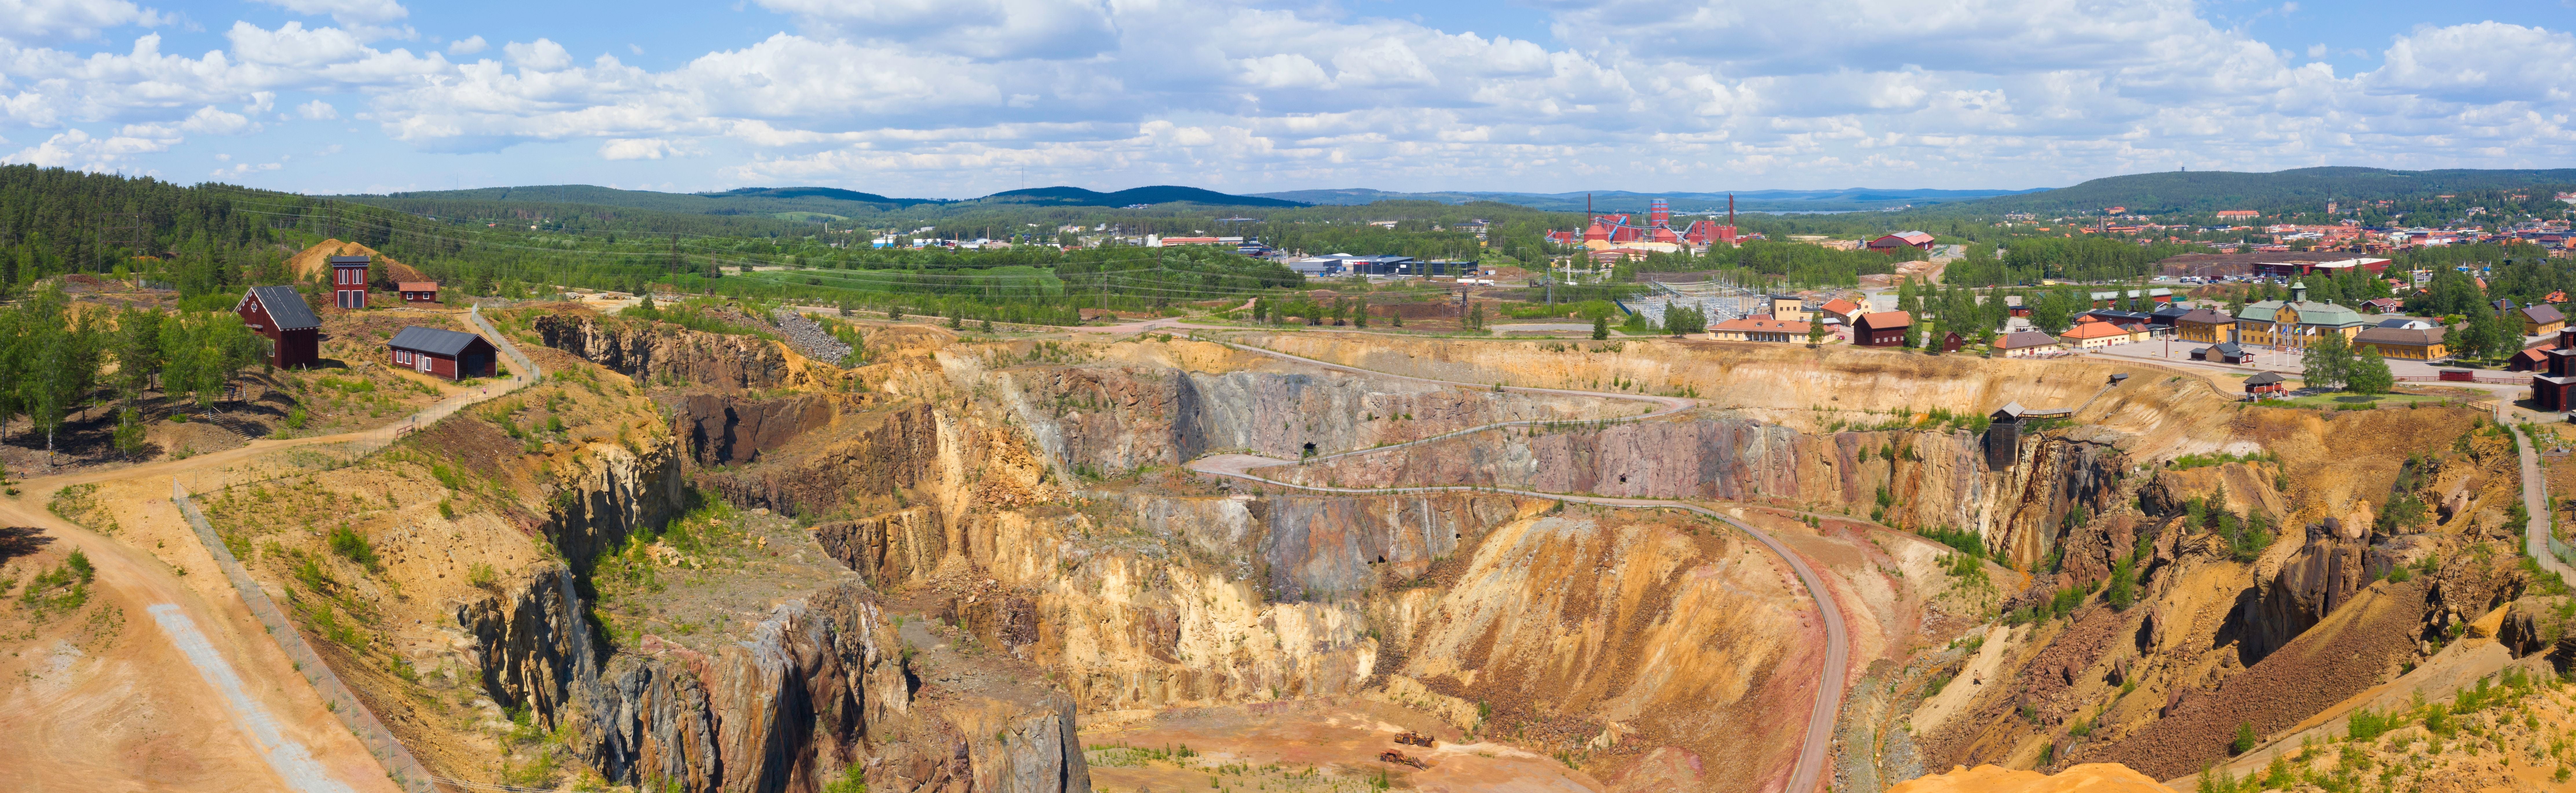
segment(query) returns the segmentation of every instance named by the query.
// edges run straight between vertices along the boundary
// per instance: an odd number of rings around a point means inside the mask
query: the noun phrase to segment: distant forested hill
[[[1034,188],[1001,192],[977,200],[986,203],[1025,203],[1046,205],[1119,207],[1138,204],[1192,203],[1215,206],[1286,207],[1304,206],[1306,202],[1267,197],[1238,196],[1197,188],[1167,185],[1142,187],[1106,193],[1073,187]]]
[[[2274,212],[2320,205],[2326,201],[2398,200],[2442,194],[2486,190],[2565,188],[2576,183],[2576,169],[2534,170],[2470,170],[2403,171],[2336,166],[2257,173],[2213,171],[2182,171],[2126,175],[2096,179],[2066,188],[1962,202],[1941,207],[1942,211],[1977,214],[2016,212],[2050,213],[2096,211],[2116,206],[2141,214],[2198,213],[2240,209]]]
[[[405,192],[380,195],[334,196],[345,200],[388,205],[397,201],[541,204],[568,204],[708,215],[754,215],[797,220],[825,220],[917,209],[925,216],[986,205],[1015,205],[1120,207],[1137,204],[1192,203],[1211,206],[1294,207],[1305,204],[1277,199],[1239,196],[1183,186],[1150,186],[1105,193],[1074,187],[1053,187],[1008,191],[981,198],[957,201],[897,197],[826,187],[745,188],[713,193],[671,193],[609,188],[590,185],[553,185]]]
[[[1675,212],[1694,213],[1724,211],[1730,194],[1723,192],[1684,192],[1582,191],[1546,194],[1503,192],[1393,192],[1364,188],[1342,188],[1261,193],[1259,197],[1283,199],[1319,205],[1365,205],[1383,201],[1431,201],[1453,204],[1489,201],[1550,211],[1582,211],[1587,204],[1599,211],[1644,212],[1653,198],[1667,199]],[[1893,209],[2026,193],[2031,191],[1862,188],[1823,190],[1753,190],[1733,193],[1738,210],[1750,212],[1837,212]]]

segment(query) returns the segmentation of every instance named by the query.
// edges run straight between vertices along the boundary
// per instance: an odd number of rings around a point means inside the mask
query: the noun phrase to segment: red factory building
[[[1670,243],[1703,246],[1716,242],[1735,243],[1739,237],[1734,221],[1733,199],[1730,195],[1728,222],[1721,224],[1712,219],[1695,221],[1685,228],[1677,230],[1672,226],[1672,214],[1667,199],[1652,199],[1646,217],[1641,221],[1630,213],[1595,213],[1587,207],[1588,224],[1579,231],[1549,231],[1546,236],[1553,243],[1569,246],[1597,242],[1613,245],[1638,242]]]
[[[288,369],[310,365],[318,361],[318,318],[295,288],[283,286],[250,287],[234,309],[250,330],[266,338],[268,362],[274,367]]]

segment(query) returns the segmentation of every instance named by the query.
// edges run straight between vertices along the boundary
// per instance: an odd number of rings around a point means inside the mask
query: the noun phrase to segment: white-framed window
[[[395,359],[397,363],[409,364],[412,360],[412,353],[398,350],[395,354]]]

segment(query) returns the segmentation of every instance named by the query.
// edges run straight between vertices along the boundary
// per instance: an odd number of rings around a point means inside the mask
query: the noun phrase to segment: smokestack
[[[1730,192],[1729,199],[1729,204],[1728,225],[1732,227],[1736,226],[1736,219],[1735,198]]]

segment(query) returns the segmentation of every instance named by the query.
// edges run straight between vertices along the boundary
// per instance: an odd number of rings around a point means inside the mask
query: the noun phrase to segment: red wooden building
[[[396,287],[404,304],[434,304],[438,302],[438,284],[434,282],[399,282]]]
[[[1892,311],[1888,312],[1863,313],[1853,319],[1852,343],[1865,346],[1903,346],[1910,323],[1910,316],[1903,312]]]
[[[496,348],[478,335],[448,330],[411,326],[400,330],[388,343],[391,364],[396,366],[453,380],[494,376],[496,372]]]
[[[365,309],[368,290],[367,273],[372,257],[363,256],[334,256],[329,258],[336,307],[343,309]]]
[[[318,360],[318,318],[301,295],[291,287],[281,286],[250,287],[236,306],[236,312],[250,329],[268,340],[268,363],[276,368],[293,368],[311,365]]]
[[[2546,358],[2545,371],[2534,371],[2531,383],[2533,408],[2542,411],[2557,412],[2570,410],[2571,395],[2576,395],[2576,329],[2564,329],[2559,332],[2555,346],[2543,351]]]

